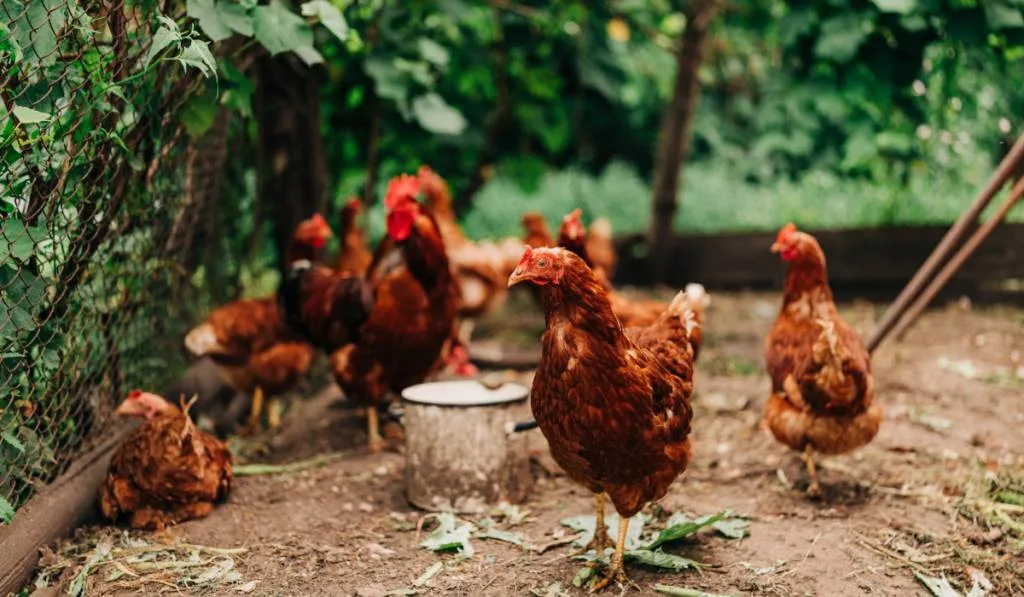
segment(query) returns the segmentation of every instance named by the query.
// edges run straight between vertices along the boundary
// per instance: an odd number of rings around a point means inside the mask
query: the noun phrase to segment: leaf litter
[[[86,596],[90,577],[100,575],[119,589],[138,593],[148,584],[180,589],[186,589],[199,594],[214,594],[222,592],[224,586],[237,585],[243,579],[236,569],[235,557],[247,553],[246,548],[220,548],[184,543],[165,544],[153,541],[151,536],[125,531],[105,529],[98,532],[78,536],[76,541],[65,542],[55,551],[47,551],[41,561],[41,568],[34,587],[40,589],[59,584],[64,576],[71,579],[65,589],[71,597]]]

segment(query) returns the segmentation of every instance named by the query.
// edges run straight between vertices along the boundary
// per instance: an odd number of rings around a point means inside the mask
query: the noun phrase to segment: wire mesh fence
[[[200,307],[191,279],[197,263],[195,232],[215,201],[228,126],[225,110],[212,115],[216,123],[196,138],[187,131],[184,105],[214,68],[206,46],[176,28],[173,17],[184,14],[184,7],[146,1],[0,0],[0,304],[0,522],[8,521],[24,503],[110,427],[110,414],[117,400],[133,386],[160,387],[184,365],[179,338]]]

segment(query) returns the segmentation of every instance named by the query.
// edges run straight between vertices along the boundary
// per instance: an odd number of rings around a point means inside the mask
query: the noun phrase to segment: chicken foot
[[[620,516],[619,520],[618,537],[614,554],[612,555],[609,567],[603,573],[604,577],[591,588],[590,593],[596,593],[609,585],[613,580],[625,586],[630,582],[625,572],[624,565],[624,554],[630,519]]]
[[[268,428],[271,430],[277,430],[281,424],[281,414],[283,406],[280,401],[275,397],[271,397],[268,402],[267,408],[268,420]]]
[[[821,488],[817,477],[816,468],[813,457],[813,448],[809,443],[805,448],[803,455],[809,478],[809,484],[806,492],[807,496],[813,499],[821,497]]]
[[[594,535],[590,541],[577,555],[583,555],[592,549],[595,550],[598,556],[603,555],[606,549],[611,546],[611,538],[608,532],[608,527],[605,521],[604,513],[605,507],[605,493],[597,493],[595,496],[595,503],[596,521]]]

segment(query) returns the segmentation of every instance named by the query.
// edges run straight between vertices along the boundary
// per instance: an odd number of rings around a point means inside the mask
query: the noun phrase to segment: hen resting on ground
[[[197,429],[188,414],[188,404],[179,409],[159,396],[136,390],[115,410],[115,414],[136,416],[146,420],[115,452],[101,490],[100,507],[105,518],[114,521],[123,516],[130,516],[130,525],[136,529],[162,530],[166,527],[186,520],[205,517],[221,502],[227,498],[233,483],[232,457],[227,447],[214,437]]]
[[[571,478],[596,494],[598,528],[594,540],[600,554],[609,540],[603,516],[604,494],[608,495],[621,518],[620,531],[610,570],[598,589],[614,579],[624,581],[623,558],[628,520],[649,502],[664,497],[671,483],[691,461],[691,396],[693,389],[693,351],[689,340],[696,325],[683,293],[679,293],[651,326],[622,330],[611,308],[605,287],[578,256],[562,248],[528,249],[507,283],[529,282],[539,286],[547,324],[542,340],[542,355],[533,383],[530,403],[537,423],[549,443],[552,456]]]
[[[827,279],[825,256],[819,244],[812,236],[798,231],[791,223],[780,231],[771,249],[790,264],[786,279],[782,308],[766,340],[766,367],[772,382],[772,393],[765,407],[765,422],[776,439],[795,450],[803,451],[810,481],[807,494],[817,496],[821,491],[814,467],[813,452],[836,454],[846,453],[870,442],[876,435],[882,419],[882,410],[874,400],[870,357],[860,337],[839,317]]]

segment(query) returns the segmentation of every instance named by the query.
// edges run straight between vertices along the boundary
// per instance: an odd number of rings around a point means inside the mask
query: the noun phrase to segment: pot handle
[[[510,422],[506,424],[506,431],[507,435],[524,432],[535,428],[538,426],[536,421],[532,419],[520,422]]]

